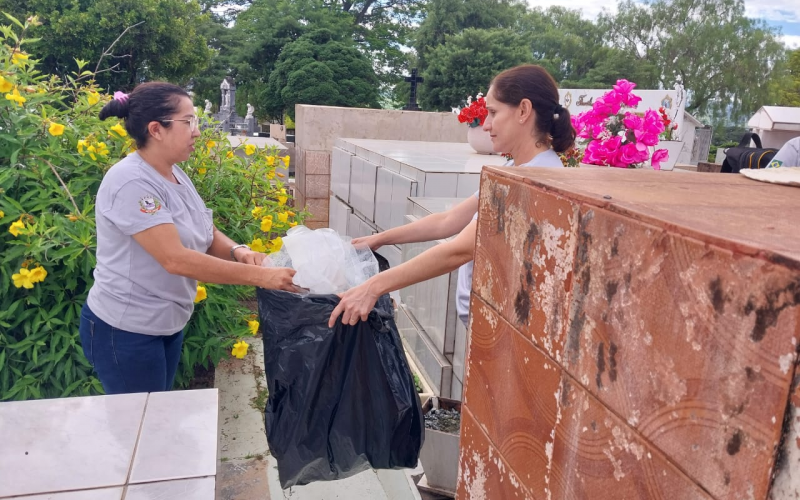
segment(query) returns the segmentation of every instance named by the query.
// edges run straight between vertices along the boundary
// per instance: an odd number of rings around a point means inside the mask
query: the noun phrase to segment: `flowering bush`
[[[642,98],[632,93],[637,84],[620,79],[612,89],[594,102],[592,109],[572,117],[573,125],[577,132],[578,138],[587,142],[584,153],[583,162],[591,164],[625,168],[642,167],[649,159],[654,170],[660,169],[660,164],[668,158],[667,149],[656,150],[651,154],[651,149],[658,144],[660,135],[664,132],[664,122],[655,110],[647,110],[643,114],[622,110],[623,106],[630,108],[636,108]]]
[[[671,120],[668,116],[664,107],[660,107],[659,112],[662,122],[664,126],[664,132],[660,135],[664,140],[669,141],[675,140],[674,135],[678,128],[678,123]]]
[[[485,120],[488,115],[488,111],[486,107],[485,100],[482,93],[479,93],[474,101],[472,100],[472,96],[469,96],[467,100],[467,106],[461,109],[458,114],[458,119],[460,123],[466,123],[471,127],[475,127],[482,126]]]
[[[94,199],[104,173],[135,147],[120,123],[97,119],[100,108],[110,99],[92,83],[93,74],[82,69],[87,63],[79,60],[77,71],[67,82],[36,72],[34,60],[25,53],[25,30],[38,21],[33,17],[23,24],[13,19],[16,27],[0,26],[0,220],[0,400],[40,398],[101,393],[102,389],[82,351],[78,334],[80,311],[93,281],[96,249]],[[278,158],[276,151],[248,148],[242,156],[236,154],[222,133],[207,127],[191,159],[183,167],[215,215],[215,224],[232,239],[271,249],[280,248],[282,231],[302,221],[306,214],[290,207],[290,199],[275,166],[289,157]],[[183,386],[191,379],[197,366],[218,362],[240,338],[253,332],[251,313],[237,300],[253,293],[251,289],[208,284],[198,287],[196,311],[186,329],[184,348],[176,383]]]
[[[580,164],[584,156],[583,151],[576,147],[573,147],[563,153],[558,154],[562,162],[565,167],[579,167]]]

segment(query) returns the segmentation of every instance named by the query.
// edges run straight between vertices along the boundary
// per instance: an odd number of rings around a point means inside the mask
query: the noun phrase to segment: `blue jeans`
[[[167,336],[158,336],[142,334],[126,331],[113,327],[97,317],[88,306],[83,305],[80,321],[80,338],[85,356],[96,372],[106,394],[112,394],[166,391],[172,389],[182,349],[183,331]]]

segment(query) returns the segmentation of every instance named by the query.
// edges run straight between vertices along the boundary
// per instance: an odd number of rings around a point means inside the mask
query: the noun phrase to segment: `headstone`
[[[410,95],[409,104],[403,109],[408,110],[420,110],[416,100],[417,90],[417,84],[425,81],[422,77],[417,76],[417,68],[413,68],[410,77],[406,77],[405,81],[411,83],[410,91]]]
[[[713,130],[709,127],[707,128],[700,128],[695,130],[695,138],[692,150],[691,163],[696,165],[701,161],[707,161],[709,155]]]

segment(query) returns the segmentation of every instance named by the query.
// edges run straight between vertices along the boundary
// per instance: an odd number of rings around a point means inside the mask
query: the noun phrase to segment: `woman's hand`
[[[265,258],[266,258],[266,254],[254,251],[246,247],[239,247],[234,252],[234,256],[237,262],[253,265],[260,266]]]
[[[329,320],[329,327],[333,328],[339,316],[342,315],[342,325],[355,325],[359,320],[366,321],[368,317],[379,297],[375,290],[371,279],[339,295],[341,300],[332,313]]]
[[[289,268],[258,268],[261,274],[258,286],[262,288],[268,289],[283,290],[297,293],[301,290],[293,284],[293,277],[297,271]]]
[[[383,246],[383,242],[380,241],[381,235],[380,233],[369,236],[357,238],[354,238],[351,242],[352,245],[357,248],[369,248],[372,250],[376,250]]]

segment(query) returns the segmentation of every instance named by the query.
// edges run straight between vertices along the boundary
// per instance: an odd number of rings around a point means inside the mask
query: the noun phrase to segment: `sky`
[[[800,0],[745,0],[746,13],[749,17],[764,20],[771,26],[781,29],[784,43],[790,48],[800,48]],[[585,18],[594,19],[604,9],[603,3],[596,0],[528,0],[529,4],[546,8],[552,5],[556,5],[581,10]],[[612,11],[616,11],[616,3],[610,3],[604,7]]]

